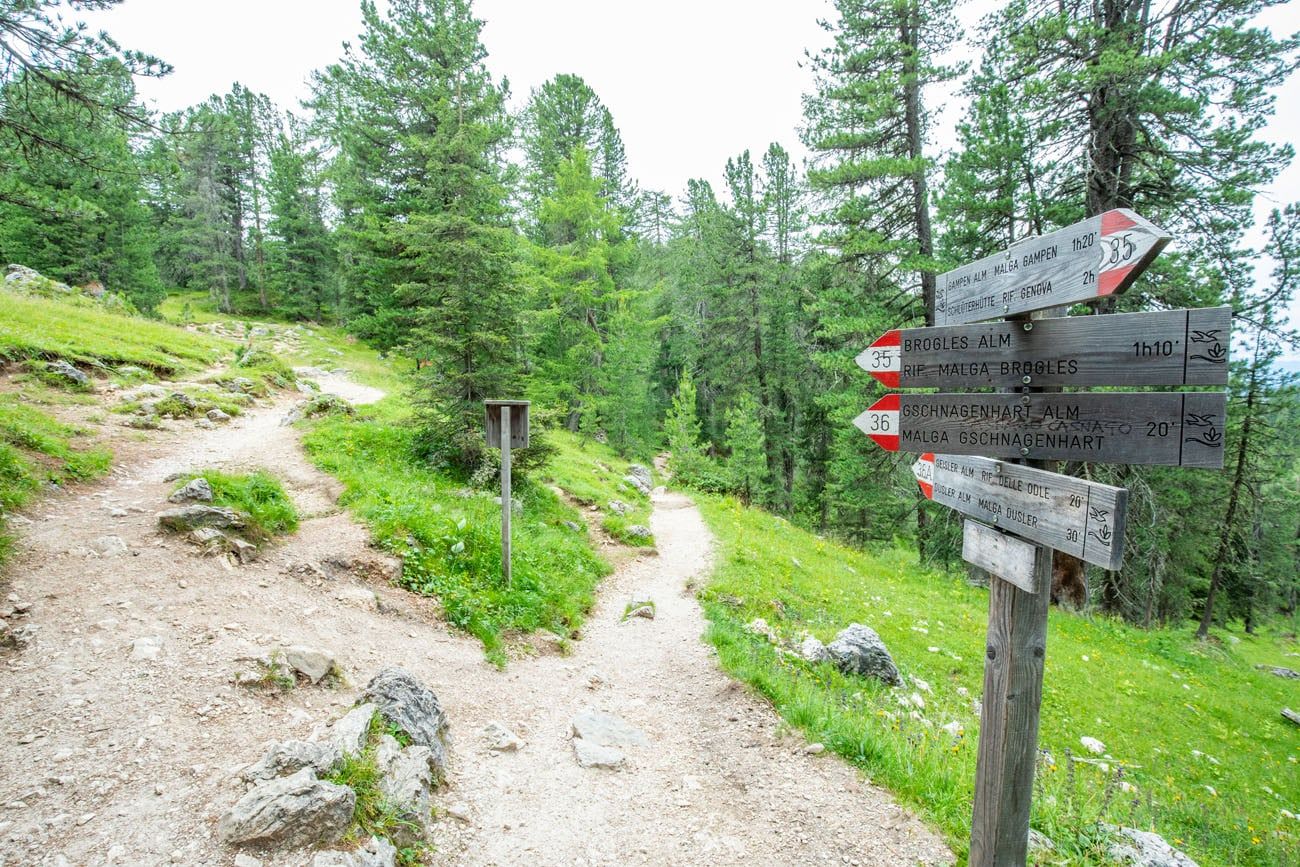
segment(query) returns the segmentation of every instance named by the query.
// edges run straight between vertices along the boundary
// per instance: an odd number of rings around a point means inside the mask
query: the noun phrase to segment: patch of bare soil
[[[385,664],[406,667],[439,694],[452,725],[454,766],[450,785],[440,793],[434,864],[564,864],[945,863],[953,859],[937,837],[836,758],[803,754],[801,740],[785,735],[774,712],[719,671],[711,649],[699,639],[705,625],[686,582],[704,578],[709,562],[710,538],[693,504],[678,495],[658,494],[652,524],[661,554],[634,558],[609,579],[574,654],[520,660],[501,673],[485,662],[480,645],[436,620],[436,605],[377,581],[383,559],[367,546],[367,532],[334,506],[339,485],[305,461],[295,429],[280,426],[288,402],[252,411],[217,430],[179,429],[121,443],[118,468],[102,482],[49,496],[28,513],[11,573],[13,594],[33,604],[27,620],[38,628],[30,646],[0,661],[0,865],[230,865],[237,854],[215,840],[215,819],[244,792],[238,774],[272,740],[310,737],[319,724],[339,716],[370,677]],[[154,514],[166,507],[169,473],[204,468],[266,467],[281,477],[306,517],[298,533],[267,550],[250,566],[236,567],[157,530]],[[288,693],[250,692],[229,682],[238,662],[279,644],[306,644],[333,652],[349,680],[341,689],[301,687]],[[578,767],[570,739],[570,720],[585,707],[615,714],[645,733],[646,746],[628,748],[620,771]],[[491,721],[503,721],[527,742],[509,754],[489,750],[481,730]],[[622,622],[625,602],[635,595],[654,599],[656,617]],[[309,852],[256,853],[267,867],[310,864]],[[91,548],[103,536],[121,536],[127,551],[102,557]]]

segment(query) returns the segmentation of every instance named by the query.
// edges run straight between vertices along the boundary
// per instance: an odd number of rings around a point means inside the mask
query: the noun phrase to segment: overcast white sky
[[[532,89],[560,71],[582,75],[612,111],[625,141],[631,175],[645,187],[680,195],[690,177],[719,180],[726,159],[747,148],[759,155],[774,140],[800,156],[801,96],[811,89],[811,75],[800,65],[806,50],[823,47],[829,39],[817,22],[833,13],[830,0],[542,0],[475,0],[475,13],[486,22],[483,37],[493,75],[509,79],[515,104],[522,104]],[[163,110],[180,109],[227,90],[235,79],[288,108],[306,96],[309,73],[338,59],[342,44],[360,33],[359,0],[127,0],[121,6],[88,19],[127,47],[155,54],[176,67],[169,77],[141,82],[141,94]],[[1269,139],[1300,142],[1300,79],[1294,79],[1279,99],[1279,114],[1269,126]],[[1300,198],[1300,160],[1261,200],[1258,213]],[[1293,1],[1262,16],[1260,22],[1283,34],[1300,30],[1300,3]],[[951,146],[950,131],[962,108],[951,99],[934,126],[936,147]],[[962,20],[972,25],[996,0],[969,0],[959,9]],[[979,52],[958,47],[959,56],[976,57]]]

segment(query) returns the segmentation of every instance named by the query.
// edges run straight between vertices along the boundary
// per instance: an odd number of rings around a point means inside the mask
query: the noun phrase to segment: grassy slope
[[[0,291],[0,362],[61,358],[82,366],[132,365],[167,374],[200,370],[234,348],[229,342],[191,333],[158,322],[114,314],[86,301],[65,301],[19,295]],[[89,431],[60,423],[39,407],[44,405],[97,402],[94,396],[47,386],[38,377],[29,376],[17,378],[18,391],[0,396],[0,510],[7,512],[23,507],[46,484],[91,479],[106,472],[112,460],[109,451],[83,444]],[[9,543],[0,525],[0,564],[8,555]]]
[[[987,593],[953,577],[917,569],[913,553],[893,549],[875,556],[828,543],[764,512],[742,508],[733,500],[699,497],[706,520],[722,543],[716,572],[703,598],[724,667],[768,695],[788,721],[854,762],[938,824],[959,853],[967,847],[979,717],[970,704],[982,691],[983,640],[987,618]],[[1055,759],[1040,770],[1033,824],[1063,847],[1056,863],[1097,863],[1099,848],[1088,836],[1110,779],[1110,821],[1152,827],[1204,864],[1300,864],[1300,824],[1280,812],[1300,813],[1300,731],[1280,718],[1280,707],[1296,704],[1295,684],[1255,670],[1251,663],[1264,660],[1294,667],[1295,639],[1243,637],[1225,648],[1198,646],[1188,630],[1144,632],[1109,620],[1082,618],[1053,610],[1050,623],[1040,743]],[[927,681],[932,694],[913,684],[897,693],[835,672],[830,666],[809,666],[790,660],[741,627],[760,615],[787,637],[805,629],[825,642],[850,621],[872,625],[889,645],[903,673]],[[1066,758],[1068,750],[1091,757],[1079,744],[1083,735],[1105,743],[1110,770]],[[926,703],[919,721],[898,700],[915,690]],[[953,737],[938,728],[954,720],[965,728],[964,736]],[[1131,793],[1120,787],[1112,769],[1122,762]]]
[[[168,375],[202,369],[214,363],[233,348],[229,342],[175,328],[167,324],[136,317],[125,317],[91,306],[0,292],[0,357],[10,360],[63,358],[75,364],[95,366],[112,365],[135,365]]]
[[[602,528],[613,537],[629,545],[641,547],[653,547],[653,536],[629,533],[631,527],[648,527],[651,508],[649,498],[623,479],[628,473],[629,461],[619,457],[614,450],[603,444],[564,430],[547,432],[548,441],[556,448],[556,453],[540,474],[542,480],[558,487],[584,506],[596,506],[600,511]],[[633,508],[622,516],[611,510],[609,504],[616,499]]]

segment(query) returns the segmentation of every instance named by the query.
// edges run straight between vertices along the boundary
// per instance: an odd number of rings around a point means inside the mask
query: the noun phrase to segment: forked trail
[[[784,733],[776,713],[720,671],[711,648],[700,639],[706,623],[686,584],[706,578],[712,541],[695,506],[681,495],[658,493],[651,522],[660,552],[631,560],[605,582],[590,620],[569,656],[547,655],[514,661],[503,673],[486,663],[480,645],[438,621],[433,604],[377,581],[365,531],[334,506],[338,485],[305,461],[294,429],[278,426],[285,405],[253,412],[216,431],[165,432],[120,456],[118,469],[103,483],[47,498],[28,514],[34,523],[21,528],[11,591],[33,604],[29,621],[39,627],[32,645],[0,666],[0,865],[232,865],[235,853],[215,840],[215,820],[244,790],[237,773],[271,740],[310,737],[316,726],[339,715],[374,672],[391,663],[410,669],[439,695],[452,724],[453,765],[450,783],[437,795],[433,861],[440,864],[941,864],[954,860],[939,838],[835,757],[805,755],[803,739]],[[266,466],[281,476],[306,517],[300,530],[248,567],[236,569],[157,532],[153,515],[165,505],[167,474],[178,470]],[[229,682],[237,660],[278,643],[309,644],[333,651],[350,683],[340,690],[301,688],[282,696],[243,691]],[[580,767],[571,740],[571,719],[587,708],[614,714],[645,734],[645,745],[622,748],[626,763],[618,770]],[[493,720],[506,724],[527,743],[518,752],[491,751],[482,729]],[[634,596],[654,599],[656,618],[623,621],[625,603]],[[104,535],[121,536],[129,549],[123,556],[99,557],[91,544]],[[310,864],[307,852],[256,853],[266,866]],[[144,636],[162,639],[156,659],[132,659],[132,642]]]

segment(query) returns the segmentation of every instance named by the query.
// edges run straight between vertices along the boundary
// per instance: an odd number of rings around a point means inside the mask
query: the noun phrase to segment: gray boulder
[[[623,476],[623,481],[627,483],[644,495],[649,496],[650,492],[650,486],[639,478],[631,474]]]
[[[212,408],[206,414],[206,418],[213,423],[223,423],[231,420],[231,416],[219,408]]]
[[[311,769],[318,775],[328,774],[342,759],[342,753],[333,742],[322,743],[294,740],[272,744],[263,758],[243,771],[242,776],[246,781],[270,780],[295,773],[305,768]]]
[[[158,515],[158,521],[165,528],[178,531],[187,531],[202,527],[221,529],[237,529],[246,526],[242,513],[230,508],[195,504],[180,508],[164,511]]]
[[[198,406],[196,402],[193,398],[181,391],[174,391],[169,394],[169,397],[181,406],[188,411],[192,411],[197,410]]]
[[[401,845],[411,845],[427,837],[427,822],[430,817],[430,791],[435,782],[432,752],[428,746],[412,745],[404,748],[391,735],[383,735],[376,752],[376,764],[381,774],[379,787],[386,803],[398,812],[401,820],[395,841]]]
[[[631,464],[628,468],[628,474],[638,482],[638,487],[643,489],[648,494],[652,486],[652,478],[650,470],[645,466],[637,464]]]
[[[367,703],[356,707],[335,722],[330,730],[329,737],[331,741],[344,755],[359,756],[364,750],[371,723],[376,711],[376,705]]]
[[[356,797],[352,789],[319,780],[310,768],[304,768],[293,774],[253,787],[219,821],[218,832],[222,840],[230,844],[275,842],[290,846],[308,846],[335,842],[347,831],[351,823]]]
[[[1300,679],[1300,672],[1294,670],[1286,667],[1261,664],[1256,666],[1257,669],[1269,672],[1275,676],[1287,679]]]
[[[438,781],[445,778],[447,768],[446,741],[448,722],[436,696],[411,674],[398,667],[390,667],[379,671],[363,691],[362,700],[373,703],[382,717],[407,734],[413,745],[429,747],[430,768]]]
[[[180,504],[190,502],[200,502],[207,503],[213,501],[214,493],[209,482],[204,478],[200,477],[191,480],[168,497],[169,502]]]
[[[1104,829],[1113,835],[1108,848],[1108,854],[1115,862],[1136,867],[1197,867],[1196,862],[1184,853],[1174,848],[1157,834],[1132,828],[1103,825]]]
[[[901,685],[902,681],[900,674],[886,646],[874,630],[861,624],[852,624],[839,633],[826,649],[835,665],[844,673],[875,678],[889,685]]]
[[[398,851],[392,844],[382,838],[371,837],[369,841],[359,849],[350,852],[336,851],[321,852],[315,855],[311,867],[395,867]]]
[[[629,513],[632,511],[632,507],[623,501],[617,500],[613,500],[608,503],[609,511],[621,516]]]
[[[636,537],[651,538],[653,535],[652,529],[645,525],[629,525],[626,529],[627,535]]]
[[[79,387],[84,387],[90,385],[90,379],[88,375],[65,360],[57,360],[46,364],[46,373]]]

